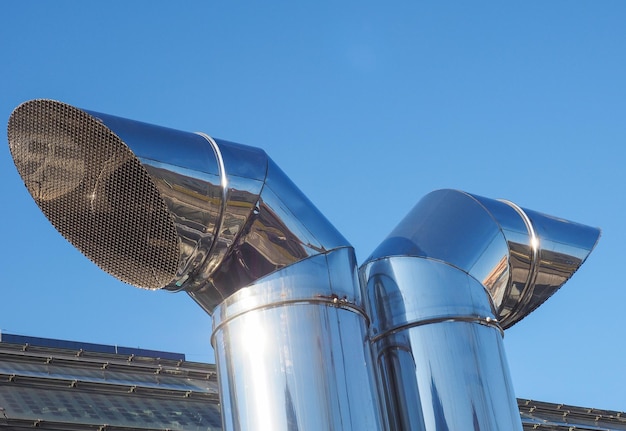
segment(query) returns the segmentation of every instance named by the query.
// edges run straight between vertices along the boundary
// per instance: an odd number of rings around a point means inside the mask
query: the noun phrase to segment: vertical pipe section
[[[371,319],[370,334],[376,370],[391,430],[522,430],[521,423],[502,342],[503,330],[522,319],[540,305],[566,282],[585,260],[599,238],[599,230],[523,209],[509,202],[484,198],[453,190],[440,190],[425,196],[373,253],[360,270],[361,282],[368,314]]]
[[[521,430],[521,424],[503,346],[502,335],[484,287],[474,278],[450,265],[437,260],[397,256],[377,260],[367,265],[363,270],[373,318],[371,329],[374,358],[392,430]]]
[[[352,248],[343,248],[307,259],[260,280],[230,297],[215,310],[212,343],[216,353],[223,411],[231,413],[224,415],[224,430],[327,430],[331,431],[354,430],[382,430],[366,334],[367,321],[361,306],[354,255]]]

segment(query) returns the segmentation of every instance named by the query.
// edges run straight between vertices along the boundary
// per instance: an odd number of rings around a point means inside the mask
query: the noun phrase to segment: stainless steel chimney
[[[213,317],[212,342],[216,352],[225,430],[380,430],[381,426],[366,331],[368,321],[363,308],[353,249],[263,151],[196,133],[187,133],[84,110],[51,100],[33,100],[18,106],[9,119],[8,134],[10,149],[17,169],[34,200],[57,230],[100,268],[127,283],[144,288],[186,292]]]
[[[600,234],[599,230],[521,208],[511,202],[488,199],[453,190],[439,190],[424,197],[373,253],[360,270],[368,313],[372,321],[370,332],[376,367],[390,430],[522,430],[521,423],[502,342],[503,330],[519,321],[540,305],[567,281],[583,262],[596,244]]]
[[[9,119],[8,134],[11,153],[26,187],[45,215],[62,235],[102,269],[125,282],[144,288],[186,292],[213,317],[212,343],[216,351],[224,430],[522,430],[502,343],[503,330],[521,320],[554,293],[581,265],[599,238],[598,230],[527,210],[506,201],[497,201],[446,189],[426,195],[371,256],[358,273],[353,249],[263,151],[196,133],[183,132],[80,109],[56,101],[36,100],[19,105]]]

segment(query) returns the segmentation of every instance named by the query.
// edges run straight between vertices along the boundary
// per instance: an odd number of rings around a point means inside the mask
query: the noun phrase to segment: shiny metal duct
[[[31,196],[56,229],[97,266],[126,283],[145,288],[186,292],[213,317],[212,342],[216,352],[225,430],[291,430],[296,429],[379,430],[381,421],[366,336],[367,319],[363,310],[353,249],[262,150],[213,138],[201,133],[188,133],[79,109],[57,101],[33,100],[20,105],[11,115],[8,126],[9,145],[16,166]]]
[[[503,330],[519,321],[540,305],[569,279],[584,261],[597,242],[600,232],[596,229],[520,208],[511,202],[488,199],[453,190],[439,190],[424,197],[373,253],[360,270],[367,311],[372,321],[370,331],[376,368],[391,430],[522,430],[521,424],[502,343]]]

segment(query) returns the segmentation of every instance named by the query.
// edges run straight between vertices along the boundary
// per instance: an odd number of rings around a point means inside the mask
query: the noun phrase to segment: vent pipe
[[[143,288],[187,292],[213,319],[212,343],[216,351],[224,430],[424,430],[522,430],[502,344],[503,330],[521,320],[554,293],[581,265],[599,238],[598,230],[519,208],[510,202],[493,200],[449,190],[430,193],[406,217],[357,272],[353,249],[262,150],[212,138],[204,134],[183,132],[80,109],[56,101],[36,100],[19,105],[9,119],[8,140],[16,167],[37,205],[60,233],[99,267],[124,282]]]
[[[212,342],[216,352],[224,430],[381,430],[379,413],[366,334],[368,322],[362,304],[353,249],[262,150],[209,137],[201,133],[188,133],[79,109],[57,101],[33,100],[18,106],[9,119],[8,138],[15,165],[33,199],[56,229],[97,266],[124,282],[143,288],[187,292],[213,319]]]
[[[521,208],[511,202],[488,199],[453,190],[440,190],[429,194],[421,200],[372,254],[359,271],[371,322],[370,333],[376,369],[387,414],[389,429],[406,431],[419,430],[521,430],[522,427],[502,342],[503,330],[519,321],[540,305],[567,281],[584,261],[599,239],[599,230]]]

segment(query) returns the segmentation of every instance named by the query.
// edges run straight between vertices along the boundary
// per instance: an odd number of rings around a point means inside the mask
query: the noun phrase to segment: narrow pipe
[[[503,329],[518,322],[540,305],[569,279],[590,253],[599,238],[599,230],[520,208],[510,202],[492,200],[452,190],[439,190],[424,197],[373,253],[359,271],[368,314],[371,319],[370,332],[376,372],[391,430],[522,430],[502,341]]]

